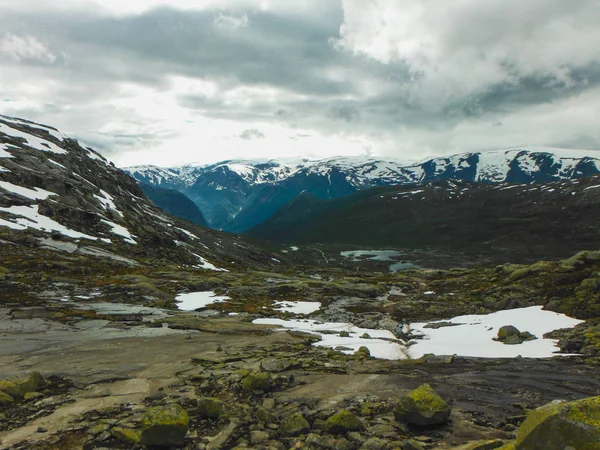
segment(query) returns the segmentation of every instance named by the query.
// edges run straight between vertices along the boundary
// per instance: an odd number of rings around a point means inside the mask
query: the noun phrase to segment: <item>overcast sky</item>
[[[318,158],[339,155],[370,155],[407,160],[461,152],[532,145],[600,149],[600,2],[596,0],[273,0],[0,0],[0,114],[16,116],[52,125],[94,147],[121,166],[139,164],[174,165],[191,162],[211,162],[233,158],[305,157]]]

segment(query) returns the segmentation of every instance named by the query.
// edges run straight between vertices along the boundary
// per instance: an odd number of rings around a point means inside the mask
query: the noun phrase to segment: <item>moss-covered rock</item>
[[[182,446],[189,426],[189,417],[186,411],[180,406],[176,404],[166,406],[150,408],[144,416],[142,424],[141,443],[148,446],[166,447],[171,446]]]
[[[267,372],[252,372],[242,379],[242,388],[247,391],[261,391],[265,392],[269,391],[272,387],[273,383],[271,374]]]
[[[498,439],[492,440],[481,440],[468,443],[454,448],[454,450],[495,450],[500,448],[504,448],[505,442]]]
[[[595,450],[600,450],[600,396],[565,403],[551,403],[533,411],[522,424],[517,432],[516,449],[521,450],[544,450],[552,448],[558,448],[562,449],[570,446],[576,449]]]
[[[498,340],[504,341],[505,340],[510,336],[519,336],[520,332],[517,328],[511,325],[507,325],[501,327],[498,332],[497,335]]]
[[[334,414],[327,419],[325,425],[325,431],[335,434],[345,433],[351,431],[361,431],[364,427],[363,423],[351,412],[347,410],[343,410]]]
[[[306,433],[310,431],[310,425],[301,413],[294,413],[283,420],[281,426],[281,433],[286,436],[297,436]]]
[[[422,426],[436,425],[444,423],[449,419],[451,409],[447,402],[433,390],[429,384],[424,384],[410,393],[402,398],[394,410],[394,415],[397,421],[413,425]]]
[[[35,392],[46,384],[46,382],[42,375],[37,372],[32,372],[24,376],[22,376],[4,380],[0,380],[0,391],[4,392],[15,399],[23,399],[26,393]]]
[[[258,420],[266,424],[270,424],[275,422],[276,420],[276,416],[263,407],[258,407],[255,415]]]
[[[135,445],[140,443],[141,437],[141,431],[133,429],[130,428],[116,427],[111,430],[111,434],[117,439],[123,443],[127,444],[131,444]]]
[[[402,450],[425,450],[425,447],[419,442],[413,439],[411,439],[406,441],[405,440]]]
[[[14,398],[8,394],[4,392],[0,391],[0,406],[3,406],[11,404],[15,402]]]
[[[361,346],[353,355],[360,359],[365,359],[370,357],[370,350],[365,346]]]
[[[220,399],[204,397],[199,399],[198,400],[197,412],[199,416],[206,418],[217,419],[221,417],[225,413],[223,403]]]

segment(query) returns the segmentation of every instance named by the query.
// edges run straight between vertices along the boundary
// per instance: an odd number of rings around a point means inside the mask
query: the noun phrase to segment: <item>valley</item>
[[[280,212],[252,236],[219,232],[170,215],[152,203],[133,179],[85,146],[50,127],[0,115],[0,448],[13,450],[182,448],[187,449],[502,449],[526,448],[531,411],[560,399],[553,407],[575,407],[600,393],[597,369],[600,358],[600,265],[594,208],[598,201],[595,176],[536,185],[475,185],[440,180],[424,187],[382,187],[331,200],[298,199],[306,217],[316,213],[315,227],[304,224],[293,206]],[[436,240],[422,241],[435,233],[435,209],[449,224]],[[476,223],[467,220],[485,199],[491,203]],[[353,226],[364,232],[355,244],[344,239]],[[575,424],[588,429],[585,417]],[[596,445],[593,433],[584,438]]]

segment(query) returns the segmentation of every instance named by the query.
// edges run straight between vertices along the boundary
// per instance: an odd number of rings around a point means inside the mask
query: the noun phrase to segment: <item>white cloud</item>
[[[29,35],[23,35],[21,36],[10,33],[0,34],[0,53],[5,55],[13,59],[18,62],[24,60],[39,60],[37,61],[52,63],[56,61],[56,56],[42,43],[34,37]]]
[[[565,2],[561,0],[465,0],[457,1],[435,0],[405,0],[398,2],[383,0],[343,0],[344,20],[340,30],[340,39],[333,41],[337,48],[370,57],[380,62],[403,61],[411,68],[414,78],[405,88],[414,101],[430,109],[439,108],[450,102],[498,83],[513,83],[521,77],[549,77],[573,87],[569,69],[575,67],[583,67],[600,59],[600,46],[592,44],[600,41],[600,3],[592,0]]]
[[[227,13],[219,12],[214,21],[215,25],[222,27],[235,28],[239,28],[248,26],[249,22],[247,13],[243,13],[238,15]]]

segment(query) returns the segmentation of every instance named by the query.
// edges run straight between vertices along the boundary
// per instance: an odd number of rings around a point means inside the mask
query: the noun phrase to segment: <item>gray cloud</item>
[[[247,129],[241,132],[238,138],[245,140],[252,140],[263,139],[265,138],[265,134],[263,134],[260,130],[256,129]]]
[[[584,0],[572,5],[555,0],[463,2],[458,6],[435,2],[424,4],[410,0],[396,4],[382,0],[344,0],[314,3],[314,8],[304,8],[301,15],[255,8],[187,11],[164,7],[135,14],[109,15],[93,10],[3,10],[3,32],[0,36],[0,99],[0,110],[55,125],[112,155],[162,145],[180,137],[182,132],[161,113],[162,104],[181,108],[191,116],[234,123],[237,131],[222,134],[267,144],[272,134],[260,124],[269,124],[290,130],[288,139],[300,142],[305,134],[369,139],[369,152],[390,155],[436,153],[532,143],[597,148],[600,136],[592,116],[600,113],[600,50],[590,43],[597,42],[600,7],[596,1]],[[176,76],[187,80],[183,88],[174,85]]]

